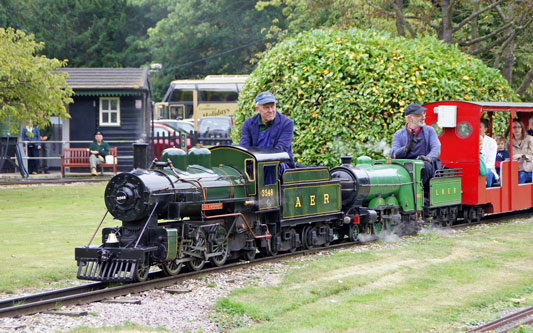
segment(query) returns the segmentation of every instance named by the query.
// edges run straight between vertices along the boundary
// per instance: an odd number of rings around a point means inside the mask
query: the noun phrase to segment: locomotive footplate
[[[134,272],[139,266],[144,264],[147,253],[157,250],[157,247],[131,248],[88,247],[79,247],[75,249],[75,256],[78,266],[77,278],[80,279],[110,282],[129,282],[134,280]]]

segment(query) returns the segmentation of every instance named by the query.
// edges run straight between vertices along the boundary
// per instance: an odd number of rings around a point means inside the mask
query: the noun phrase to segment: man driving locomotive
[[[433,175],[434,171],[433,161],[439,160],[441,149],[441,144],[435,131],[432,127],[425,124],[425,108],[418,104],[412,103],[406,107],[404,113],[407,123],[405,127],[399,130],[394,134],[392,144],[391,157],[395,159],[419,159],[424,161],[425,166],[422,172],[422,179],[425,184]]]
[[[290,158],[289,161],[285,162],[282,168],[295,168],[293,157],[292,146],[292,142],[294,125],[293,121],[276,110],[276,100],[274,96],[271,92],[265,91],[257,95],[255,99],[256,103],[256,108],[257,114],[250,118],[246,119],[242,127],[241,133],[241,137],[239,145],[245,147],[253,147],[274,148],[288,153]],[[282,169],[279,173],[282,174]]]

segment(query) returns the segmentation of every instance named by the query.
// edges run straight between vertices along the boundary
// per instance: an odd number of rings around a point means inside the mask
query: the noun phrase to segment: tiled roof
[[[148,68],[62,68],[57,70],[61,72],[66,72],[69,74],[66,80],[70,88],[75,89],[144,89],[149,90],[148,75]]]

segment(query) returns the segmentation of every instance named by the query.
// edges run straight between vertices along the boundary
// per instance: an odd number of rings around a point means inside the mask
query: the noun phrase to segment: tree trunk
[[[477,15],[473,20],[472,23],[472,40],[476,40],[479,36],[478,24],[479,18]],[[474,12],[478,12],[480,8],[480,1],[482,0],[474,0]],[[472,45],[472,51],[477,51],[479,46],[479,42],[478,44],[477,42]]]
[[[404,22],[401,16],[397,12],[396,19],[396,24],[397,32],[399,36],[405,36],[405,31]],[[398,10],[402,10],[403,6],[403,0],[396,0],[396,7],[400,9]]]
[[[508,45],[504,48],[502,53],[503,69],[503,75],[508,82],[510,87],[512,83],[513,68],[515,58],[514,55],[514,41],[515,37],[513,36]],[[513,20],[513,2],[510,2],[507,9],[506,21]],[[511,26],[507,30],[508,34],[512,33],[514,28],[515,27]]]
[[[446,43],[453,43],[453,33],[452,16],[452,12],[453,0],[442,0],[441,2],[442,20],[440,29],[439,34],[439,39],[443,40]]]
[[[529,71],[526,75],[522,83],[518,89],[516,91],[520,98],[523,98],[525,94],[525,93],[532,82],[533,80],[533,68],[529,70]]]

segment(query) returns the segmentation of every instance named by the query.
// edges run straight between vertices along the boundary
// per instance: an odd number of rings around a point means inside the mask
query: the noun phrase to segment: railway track
[[[506,332],[511,329],[518,327],[521,325],[533,325],[533,306],[532,306],[512,314],[499,319],[488,323],[478,327],[469,332]]]
[[[185,272],[175,276],[163,276],[161,272],[153,272],[147,281],[142,282],[117,285],[100,282],[38,294],[0,301],[0,318],[21,316],[55,309],[59,306],[66,306],[89,303],[103,300],[107,298],[121,296],[133,293],[137,293],[153,289],[169,287],[177,283],[194,277],[198,275],[214,272],[219,272],[242,267],[278,261],[297,256],[303,256],[308,255],[322,251],[355,246],[359,243],[341,243],[331,245],[326,248],[323,247],[281,254],[274,257],[259,257],[251,261],[242,261],[228,264],[221,267],[213,267],[192,272]]]
[[[228,264],[221,267],[213,267],[192,272],[185,272],[175,276],[165,276],[160,272],[151,272],[148,281],[118,285],[101,282],[94,283],[32,295],[0,301],[0,318],[26,315],[55,309],[59,306],[65,306],[90,303],[103,300],[107,298],[121,296],[133,293],[137,293],[153,289],[169,287],[181,281],[189,279],[201,274],[223,271],[247,266],[279,261],[292,257],[310,255],[321,251],[356,246],[362,243],[339,243],[324,247],[316,248],[281,254],[273,257],[258,257],[251,261],[242,261]],[[531,214],[532,210],[509,214],[502,214],[484,217],[483,222],[494,222],[511,215],[517,218],[524,217]],[[455,224],[452,228],[462,228],[475,225],[480,223],[468,224]]]

